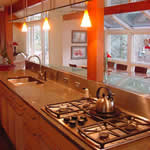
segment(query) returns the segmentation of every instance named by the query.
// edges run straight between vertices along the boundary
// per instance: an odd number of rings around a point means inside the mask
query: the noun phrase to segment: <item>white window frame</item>
[[[107,30],[106,28],[105,33],[105,50],[109,49],[108,43],[111,43],[107,40],[109,40],[109,35],[114,34],[128,34],[128,47],[127,51],[128,51],[127,61],[117,60],[109,58],[111,59],[109,59],[110,61],[115,63],[116,64],[124,64],[128,66],[128,70],[126,71],[130,72],[133,72],[133,68],[136,66],[145,67],[148,69],[150,69],[150,64],[135,63],[134,61],[134,64],[131,60],[132,58],[133,42],[133,38],[135,34],[149,34],[150,36],[150,28],[137,28],[135,29],[136,28],[129,30],[126,29],[122,30],[109,30],[111,29]]]

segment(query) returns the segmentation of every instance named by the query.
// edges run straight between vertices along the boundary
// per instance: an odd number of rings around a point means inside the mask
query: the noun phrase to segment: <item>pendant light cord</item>
[[[27,16],[27,10],[28,4],[28,0],[26,0],[26,18]]]

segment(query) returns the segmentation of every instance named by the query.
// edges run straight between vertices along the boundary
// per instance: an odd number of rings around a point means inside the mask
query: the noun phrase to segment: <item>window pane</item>
[[[49,46],[48,42],[49,43],[48,33],[50,32],[46,31],[44,33],[44,61],[45,65],[49,64],[49,51],[48,50]]]
[[[128,36],[126,35],[120,34],[122,35],[112,35],[110,36],[111,44],[110,42],[111,46],[111,50],[110,48],[109,52],[111,54],[111,58],[113,59],[122,60],[127,60],[127,46]]]
[[[133,58],[133,62],[137,63],[141,63],[145,64],[150,63],[150,42],[149,44],[150,40],[150,35],[142,34],[138,34],[134,35],[134,37],[133,50],[134,50],[132,54]]]
[[[41,26],[39,25],[35,25],[34,28],[34,41],[33,39],[34,47],[34,54],[37,55],[42,59],[42,54],[41,41]]]
[[[31,38],[32,36],[31,31],[31,27],[28,27],[27,38],[27,53],[29,56],[32,55],[32,49],[31,51],[32,47],[32,43]]]

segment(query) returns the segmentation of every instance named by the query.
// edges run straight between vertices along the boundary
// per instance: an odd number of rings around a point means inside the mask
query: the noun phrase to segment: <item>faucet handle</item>
[[[47,71],[44,71],[43,75],[44,79],[44,81],[47,81]]]

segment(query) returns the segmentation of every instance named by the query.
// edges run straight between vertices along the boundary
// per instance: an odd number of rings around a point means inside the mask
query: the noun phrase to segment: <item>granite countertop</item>
[[[65,134],[71,139],[80,145],[85,149],[87,150],[89,149],[90,150],[91,148],[87,146],[87,145],[74,135],[69,132],[71,131],[66,130],[61,124],[56,121],[51,117],[45,114],[41,109],[44,105],[49,104],[57,103],[61,102],[74,100],[83,97],[83,94],[80,92],[66,86],[54,81],[50,80],[47,81],[43,84],[28,84],[17,86],[15,86],[9,82],[7,81],[8,77],[25,76],[32,76],[36,78],[37,78],[37,74],[34,73],[28,70],[24,70],[20,71],[14,71],[4,72],[0,72],[0,80],[4,83],[14,92],[21,97],[39,113],[50,123],[60,130]],[[145,150],[149,150],[150,148],[150,137],[135,142],[126,144],[112,149],[113,150],[141,150],[141,149]]]

